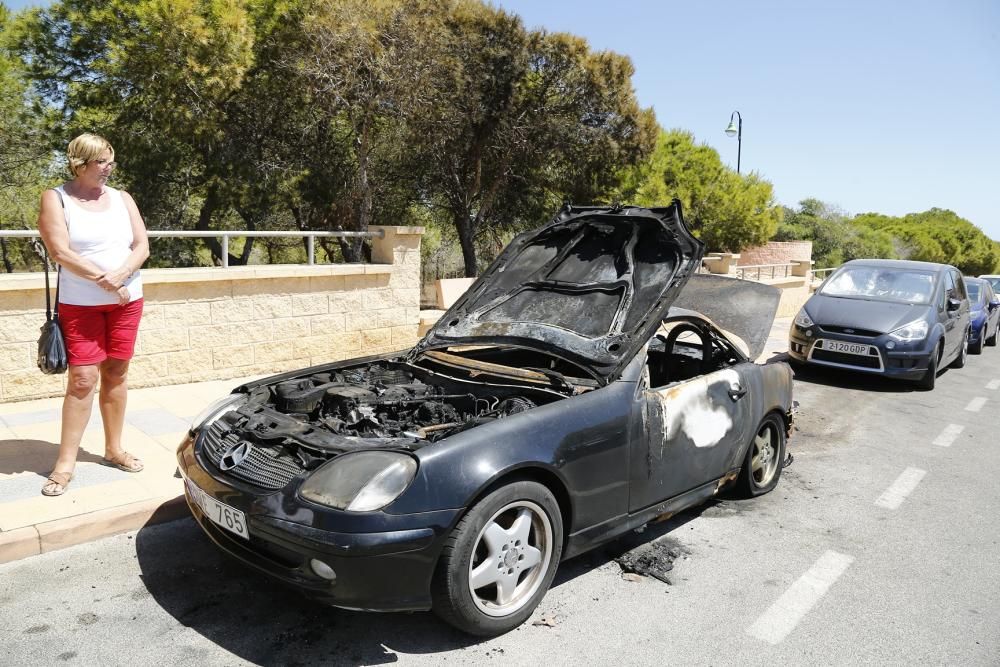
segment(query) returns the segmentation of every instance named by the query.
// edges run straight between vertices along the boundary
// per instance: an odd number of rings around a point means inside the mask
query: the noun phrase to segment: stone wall
[[[372,231],[385,230],[384,239],[372,238],[372,264],[251,266],[247,267],[143,270],[145,308],[129,379],[132,387],[163,385],[274,373],[352,357],[406,349],[417,341],[420,292],[420,227],[372,227]],[[46,376],[37,371],[34,358],[39,329],[44,320],[44,278],[39,274],[0,275],[0,403],[63,394],[66,375]]]
[[[784,264],[794,261],[810,261],[812,252],[812,241],[789,241],[787,242],[770,242],[763,246],[745,249],[740,252],[738,265],[745,266],[776,264]]]

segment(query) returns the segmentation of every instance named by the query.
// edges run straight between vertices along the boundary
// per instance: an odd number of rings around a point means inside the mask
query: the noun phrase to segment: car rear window
[[[978,302],[980,295],[981,285],[977,283],[967,282],[965,283],[970,301]]]
[[[933,295],[934,275],[929,272],[867,266],[845,266],[830,278],[820,291],[823,295],[837,297],[876,299],[917,304],[929,304]]]

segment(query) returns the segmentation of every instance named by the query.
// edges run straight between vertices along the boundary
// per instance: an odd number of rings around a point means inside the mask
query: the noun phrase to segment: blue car
[[[973,354],[981,354],[984,345],[995,346],[997,342],[997,334],[1000,327],[1000,298],[996,294],[990,281],[979,278],[964,278],[970,302],[969,352]]]

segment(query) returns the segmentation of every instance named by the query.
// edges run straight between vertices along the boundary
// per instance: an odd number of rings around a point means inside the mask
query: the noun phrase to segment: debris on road
[[[684,553],[679,545],[659,540],[638,547],[620,556],[615,559],[623,572],[623,579],[634,581],[636,580],[628,575],[639,575],[651,577],[672,586],[672,582],[667,575],[673,568],[675,560]]]

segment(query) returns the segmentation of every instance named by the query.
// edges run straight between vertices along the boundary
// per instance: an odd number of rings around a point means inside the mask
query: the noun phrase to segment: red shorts
[[[59,303],[59,322],[66,343],[69,365],[74,366],[99,364],[109,357],[121,360],[128,360],[132,358],[143,306],[143,298],[123,305],[84,306]]]

